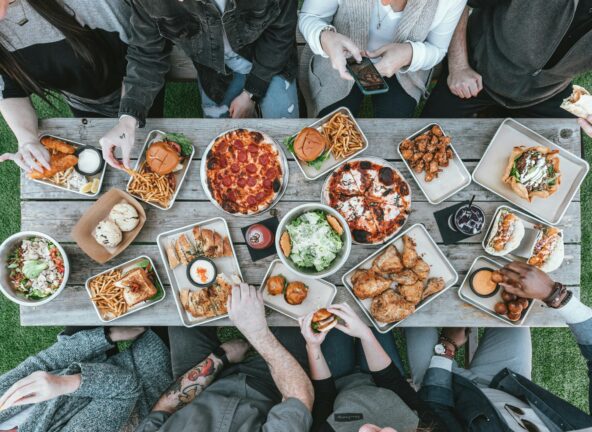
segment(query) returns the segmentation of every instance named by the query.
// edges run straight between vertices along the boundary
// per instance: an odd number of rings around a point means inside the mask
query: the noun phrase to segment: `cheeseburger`
[[[311,322],[311,326],[314,332],[320,333],[327,332],[337,325],[337,320],[336,316],[331,313],[326,309],[322,308],[315,312],[312,318]]]
[[[176,170],[180,163],[182,158],[181,153],[181,148],[177,143],[170,141],[160,141],[152,143],[146,152],[146,161],[152,172],[153,172],[159,175],[166,175]]]
[[[322,155],[329,146],[326,138],[317,130],[313,128],[308,127],[301,130],[295,138],[293,147],[296,157],[300,160],[306,162],[310,162],[314,161]]]

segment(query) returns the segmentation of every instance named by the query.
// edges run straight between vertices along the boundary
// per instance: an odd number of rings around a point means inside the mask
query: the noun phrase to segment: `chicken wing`
[[[389,273],[397,273],[403,270],[404,268],[400,255],[398,251],[395,246],[391,244],[385,250],[385,251],[376,258],[373,263],[373,269],[378,273],[384,274]]]
[[[398,288],[399,293],[409,302],[415,304],[420,302],[422,298],[422,294],[424,290],[424,285],[422,281],[418,281],[413,284],[407,285],[399,285]]]
[[[380,322],[389,323],[399,321],[411,315],[415,310],[415,304],[408,302],[401,296],[391,289],[389,289],[373,299],[371,306],[371,313],[374,318]]]
[[[357,270],[352,277],[353,289],[355,295],[361,300],[377,296],[390,287],[391,281],[380,276],[371,270]]]
[[[420,257],[419,256],[414,266],[412,269],[414,273],[418,276],[419,280],[423,281],[429,277],[430,269],[431,271],[429,264],[428,264]]]
[[[410,269],[406,269],[400,272],[390,275],[391,280],[395,281],[400,285],[410,285],[416,283],[418,280],[418,276]]]
[[[404,248],[402,256],[403,265],[407,268],[413,268],[415,264],[418,257],[416,250],[416,244],[414,240],[410,237],[408,235],[404,235],[403,238]]]
[[[29,177],[32,179],[44,179],[53,177],[56,174],[65,171],[70,168],[77,164],[78,160],[77,156],[69,154],[59,153],[55,153],[50,155],[50,169],[43,168],[42,172],[36,170],[29,172]]]
[[[421,298],[422,300],[428,297],[441,291],[445,287],[445,283],[444,279],[440,277],[430,278],[427,282],[427,284],[424,290]]]

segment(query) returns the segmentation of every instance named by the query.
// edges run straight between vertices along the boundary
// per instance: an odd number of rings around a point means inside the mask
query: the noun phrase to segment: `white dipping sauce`
[[[212,263],[206,260],[197,260],[190,266],[189,274],[192,280],[196,283],[201,285],[205,285],[211,283],[214,279],[216,271]]]
[[[79,153],[78,157],[78,161],[77,165],[79,170],[85,173],[90,174],[96,172],[99,168],[101,164],[101,157],[97,151],[90,149],[85,149]]]

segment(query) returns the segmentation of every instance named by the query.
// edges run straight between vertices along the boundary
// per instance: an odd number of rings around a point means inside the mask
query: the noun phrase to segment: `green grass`
[[[586,366],[573,337],[568,329],[533,329],[533,377],[534,381],[579,407],[587,411],[588,401],[588,384]],[[0,373],[12,368],[29,355],[35,353],[53,343],[60,328],[54,327],[20,327],[18,308],[0,295]],[[13,163],[0,164],[0,241],[20,230],[19,171]],[[582,186],[581,198],[582,214],[582,298],[585,303],[592,304],[592,294],[589,288],[592,282],[592,218],[588,219],[586,215],[592,216],[592,176],[589,176]],[[167,87],[165,103],[165,117],[192,118],[202,117],[196,85],[184,83],[169,83]],[[36,100],[35,104],[41,118],[56,117],[70,117],[70,111],[64,104],[58,101],[55,109]],[[0,153],[16,150],[16,141],[4,121],[0,119]],[[580,78],[575,82],[588,88],[592,88],[592,72]],[[592,163],[592,139],[584,138],[586,159]],[[221,332],[221,337],[226,338],[237,335],[235,331],[229,328]],[[400,346],[404,345],[403,339],[397,336]]]

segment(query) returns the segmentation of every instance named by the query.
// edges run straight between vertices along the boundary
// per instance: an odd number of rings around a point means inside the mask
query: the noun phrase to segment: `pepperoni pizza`
[[[355,241],[359,243],[377,243],[382,242],[396,233],[406,222],[410,210],[411,200],[409,185],[402,177],[398,171],[390,167],[386,161],[379,163],[379,159],[373,160],[357,159],[344,164],[332,173],[325,185],[324,196],[327,203],[338,211],[347,221]]]
[[[281,190],[284,179],[284,169],[279,151],[274,143],[265,135],[259,132],[245,129],[235,129],[218,137],[205,157],[207,187],[213,200],[224,210],[228,213],[250,215],[264,211],[273,204]]]

